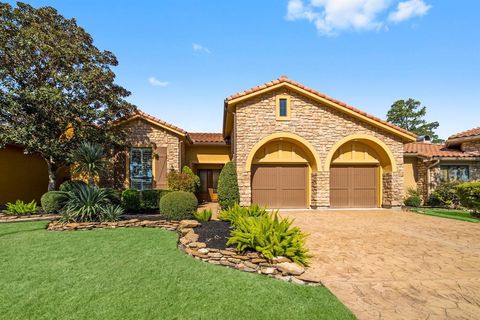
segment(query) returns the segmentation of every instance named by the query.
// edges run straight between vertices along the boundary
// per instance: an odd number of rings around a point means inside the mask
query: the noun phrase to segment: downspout
[[[436,166],[440,163],[440,159],[436,159],[428,166],[427,167],[427,178],[426,176],[427,184],[427,199],[430,195],[430,169]]]

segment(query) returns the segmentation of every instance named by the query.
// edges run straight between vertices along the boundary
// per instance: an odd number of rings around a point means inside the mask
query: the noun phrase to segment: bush
[[[218,190],[218,200],[220,205],[223,210],[227,209],[239,203],[240,197],[237,178],[236,169],[234,162],[229,162],[223,167],[221,172],[219,176],[218,185],[217,192]]]
[[[272,259],[277,256],[284,256],[301,265],[307,265],[309,256],[305,244],[306,235],[297,227],[291,227],[292,221],[286,219],[279,218],[277,213],[272,214],[255,217],[242,216],[244,217],[239,217],[228,241],[226,245],[236,245],[237,249],[242,252],[248,249],[254,250],[260,252],[268,259]]]
[[[194,216],[198,221],[202,222],[206,222],[211,220],[212,214],[213,214],[211,209],[205,209],[203,210],[194,212]]]
[[[198,205],[198,201],[194,194],[189,192],[179,191],[173,191],[163,196],[160,201],[160,211],[163,216],[168,219],[177,220],[192,218],[195,211]]]
[[[8,203],[6,204],[7,212],[8,214],[15,215],[28,215],[33,214],[37,212],[37,204],[35,200],[33,200],[29,203],[25,203],[20,200],[18,200],[14,203]]]
[[[41,196],[41,204],[42,208],[45,213],[60,213],[67,199],[67,193],[62,191],[50,191]]]
[[[191,187],[192,191],[189,191],[195,193],[199,191],[200,187],[200,178],[199,176],[194,174],[190,167],[186,166],[184,166],[182,170],[182,173],[189,175],[191,177],[192,183]],[[188,190],[183,190],[186,191]]]
[[[157,209],[159,205],[160,194],[161,190],[155,189],[148,189],[140,192],[141,194],[141,207],[145,209]]]
[[[141,208],[141,202],[140,193],[138,190],[132,189],[127,189],[122,192],[122,200],[123,206],[127,212],[138,212]]]
[[[173,191],[180,191],[189,192],[193,193],[196,192],[196,188],[195,175],[183,172],[178,172],[173,170],[168,173],[167,177],[169,189]]]
[[[121,216],[124,212],[124,209],[119,205],[108,204],[101,208],[100,211],[99,217],[101,222],[112,222],[119,221]]]
[[[461,184],[457,186],[457,193],[460,200],[462,206],[477,213],[480,213],[480,182],[467,182]]]
[[[238,204],[234,204],[234,205],[226,210],[222,210],[219,215],[219,219],[225,221],[229,221],[232,225],[236,225],[236,223],[240,218],[245,217],[259,217],[263,216],[268,215],[268,211],[264,208],[257,205],[253,205],[246,207],[242,207]]]
[[[103,211],[111,204],[108,198],[109,195],[107,190],[85,185],[78,185],[73,188],[71,192],[67,193],[67,201],[63,209],[64,213],[63,212],[62,222],[82,222],[101,221]]]
[[[460,200],[457,194],[457,190],[458,182],[446,182],[438,185],[429,197],[427,201],[427,205],[432,207],[453,208],[458,208],[460,205]]]
[[[122,206],[122,191],[118,189],[112,188],[104,188],[108,194],[107,196],[110,202],[114,205]]]
[[[420,193],[415,189],[409,189],[407,193],[407,198],[405,199],[404,204],[407,206],[413,207],[417,207],[421,206],[422,202]]]
[[[59,190],[65,192],[69,192],[73,190],[74,186],[79,185],[86,185],[86,183],[84,181],[80,180],[68,180],[64,182],[59,186]]]

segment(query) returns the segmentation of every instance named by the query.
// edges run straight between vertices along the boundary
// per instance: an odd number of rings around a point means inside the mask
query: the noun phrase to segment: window
[[[276,97],[276,119],[279,120],[290,120],[290,97],[286,95],[281,95]]]
[[[130,159],[129,163],[130,179],[130,188],[138,190],[143,190],[152,188],[152,148],[130,148]]]
[[[469,179],[469,166],[467,165],[443,165],[445,166],[441,166],[441,177],[443,181],[468,181]]]

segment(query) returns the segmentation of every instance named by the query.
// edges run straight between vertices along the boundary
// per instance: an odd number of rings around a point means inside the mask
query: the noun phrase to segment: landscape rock
[[[288,262],[284,262],[276,265],[278,270],[285,273],[293,275],[300,275],[304,273],[305,271],[305,269],[301,266],[295,263]]]
[[[179,229],[190,228],[195,228],[199,226],[199,222],[196,220],[181,220],[179,224]]]

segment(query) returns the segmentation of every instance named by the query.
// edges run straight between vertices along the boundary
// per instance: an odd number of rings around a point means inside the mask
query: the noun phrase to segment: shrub
[[[259,217],[263,216],[268,215],[268,211],[264,208],[257,205],[253,205],[246,207],[242,207],[238,204],[234,204],[234,205],[226,210],[222,210],[219,215],[219,220],[229,221],[234,226],[239,219],[239,218],[244,217]]]
[[[6,204],[7,212],[8,214],[17,215],[28,215],[33,214],[37,212],[37,204],[35,200],[33,200],[29,203],[25,203],[20,200],[18,200],[14,203],[8,203]]]
[[[107,196],[110,202],[114,205],[122,206],[122,191],[114,188],[104,188],[108,194]]]
[[[457,191],[458,182],[446,182],[438,185],[428,198],[427,203],[428,206],[436,207],[451,208],[458,208],[460,204],[460,199],[458,198]]]
[[[240,198],[237,177],[235,164],[233,162],[229,162],[223,167],[221,172],[219,176],[218,185],[217,192],[218,190],[218,200],[220,205],[222,209],[227,209],[239,203]]]
[[[195,175],[183,172],[179,172],[172,170],[168,173],[167,177],[169,189],[173,191],[177,191],[192,192],[192,193],[196,192],[195,181]]]
[[[119,205],[107,204],[100,209],[100,216],[99,214],[100,221],[105,222],[112,222],[119,221],[121,216],[124,212],[124,209]]]
[[[159,202],[161,190],[155,189],[149,189],[141,191],[141,207],[147,209],[157,209],[159,206]]]
[[[80,180],[68,180],[64,182],[59,186],[59,190],[65,192],[71,192],[74,187],[74,186],[79,184],[83,185],[87,184],[84,181]]]
[[[62,219],[63,222],[81,222],[104,221],[116,221],[123,212],[123,209],[110,203],[108,190],[86,185],[75,185],[71,192],[67,193],[67,201],[63,209],[64,213]]]
[[[305,244],[306,235],[297,227],[291,227],[292,221],[286,219],[279,218],[277,213],[255,217],[243,216],[239,217],[228,241],[226,245],[235,245],[239,251],[243,252],[248,249],[254,250],[260,252],[268,259],[272,259],[277,256],[284,256],[301,265],[307,265],[309,256]]]
[[[41,204],[42,208],[45,213],[60,213],[67,199],[67,193],[62,191],[50,191],[41,196]]]
[[[194,216],[198,221],[203,222],[210,221],[212,216],[212,210],[210,209],[205,209],[203,210],[194,212]]]
[[[480,182],[467,182],[461,184],[457,186],[457,190],[458,196],[463,207],[473,211],[476,213],[480,213]]]
[[[122,202],[124,207],[127,212],[137,212],[140,210],[141,206],[141,202],[140,193],[138,190],[132,189],[127,189],[122,192]]]
[[[199,176],[194,174],[190,167],[186,166],[184,166],[182,170],[183,173],[188,175],[190,176],[192,180],[192,184],[191,187],[192,191],[189,191],[195,193],[199,191],[200,187],[200,178]],[[184,191],[186,191],[185,189]]]
[[[409,189],[407,193],[407,197],[404,202],[405,205],[407,206],[414,207],[420,207],[422,202],[420,193],[415,189]]]
[[[163,216],[168,219],[177,220],[192,218],[195,211],[198,205],[198,201],[194,194],[189,192],[179,191],[173,191],[163,196],[160,201],[160,211]]]

